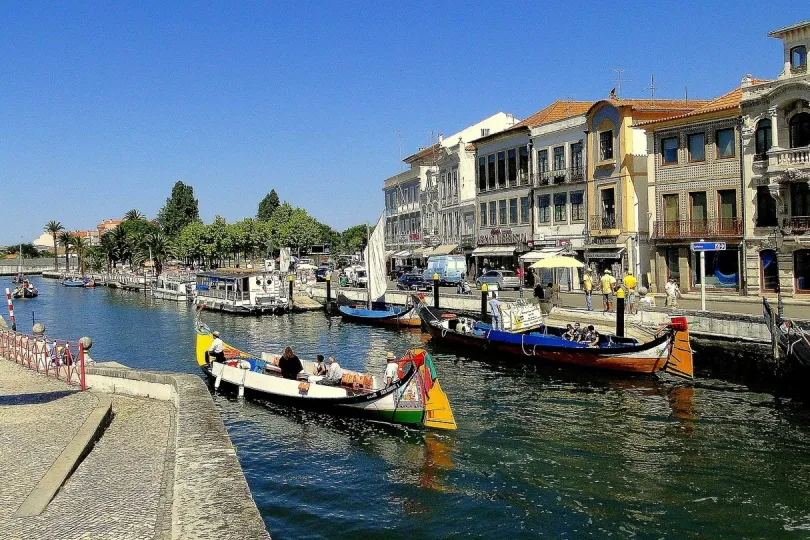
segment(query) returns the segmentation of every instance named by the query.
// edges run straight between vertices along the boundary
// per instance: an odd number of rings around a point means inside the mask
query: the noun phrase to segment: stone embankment
[[[11,362],[0,359],[0,459],[5,465],[0,471],[0,530],[3,538],[37,539],[104,538],[117,539],[140,538],[269,538],[226,431],[203,380],[193,375],[135,371],[113,363],[86,369],[90,391],[82,392],[62,382],[31,371]]]

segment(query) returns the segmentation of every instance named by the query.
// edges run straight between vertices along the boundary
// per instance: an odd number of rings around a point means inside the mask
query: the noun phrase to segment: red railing
[[[0,328],[0,357],[41,373],[80,387],[82,391],[86,390],[85,365],[85,356],[84,347],[81,343],[54,339],[46,336],[36,336],[19,333],[6,328]]]

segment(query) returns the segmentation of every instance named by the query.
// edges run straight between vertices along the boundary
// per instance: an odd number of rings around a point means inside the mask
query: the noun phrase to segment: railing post
[[[82,391],[86,391],[85,366],[85,356],[84,347],[80,340],[79,345],[79,365],[80,373],[79,371],[80,386]]]

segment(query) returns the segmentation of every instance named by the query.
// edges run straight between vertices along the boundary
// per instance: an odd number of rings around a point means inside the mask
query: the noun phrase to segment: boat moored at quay
[[[236,268],[198,273],[196,277],[196,292],[195,303],[199,306],[205,305],[207,309],[237,314],[281,314],[289,308],[289,299],[285,297],[282,278],[278,272]]]
[[[181,302],[192,301],[196,293],[196,275],[189,273],[170,273],[158,275],[152,288],[153,298],[171,300]]]

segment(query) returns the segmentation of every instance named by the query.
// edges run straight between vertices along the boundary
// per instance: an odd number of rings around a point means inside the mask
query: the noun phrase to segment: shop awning
[[[422,254],[423,257],[428,257],[434,254],[433,252],[435,248],[428,247],[423,249]]]
[[[519,258],[521,262],[532,263],[561,253],[566,248],[562,247],[548,247],[528,252],[520,256]]]
[[[458,244],[442,244],[435,248],[430,255],[448,255],[458,247]],[[426,253],[425,256],[429,256]]]
[[[409,257],[411,253],[407,250],[403,250],[395,253],[391,256],[394,258],[407,258]]]
[[[476,257],[487,256],[502,256],[514,254],[516,248],[513,246],[487,246],[483,247],[479,247],[472,251],[472,255]]]
[[[590,248],[585,251],[585,259],[621,259],[626,248],[608,248],[604,249],[594,248]]]
[[[411,253],[411,258],[421,258],[425,255],[423,255],[423,250],[421,249],[414,249]]]

